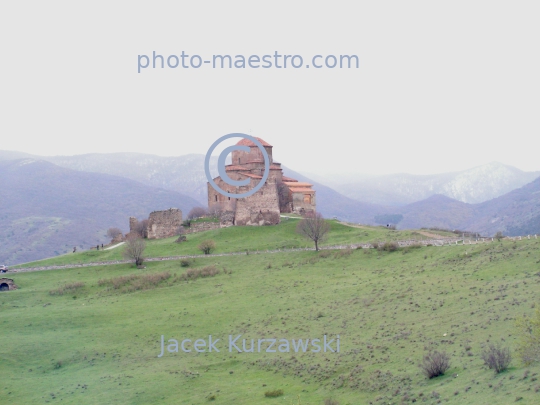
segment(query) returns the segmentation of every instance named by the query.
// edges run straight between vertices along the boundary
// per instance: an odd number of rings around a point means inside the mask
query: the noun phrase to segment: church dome
[[[252,141],[246,138],[242,138],[239,142],[238,141],[236,145],[246,146],[253,147],[251,146],[256,146]],[[258,137],[254,137],[265,147],[272,147],[272,146],[262,139]]]

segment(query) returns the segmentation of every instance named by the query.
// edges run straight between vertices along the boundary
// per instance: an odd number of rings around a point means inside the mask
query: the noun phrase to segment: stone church
[[[316,210],[316,199],[312,184],[301,182],[283,175],[281,164],[273,160],[272,151],[273,147],[262,139],[255,138],[262,144],[268,155],[270,162],[269,176],[263,186],[255,193],[249,197],[241,198],[227,197],[214,190],[211,184],[207,182],[208,192],[208,209],[217,208],[224,213],[231,225],[271,225],[280,223],[280,213],[296,213],[302,215]],[[250,147],[249,153],[237,149],[232,152],[232,164],[226,166],[226,173],[232,180],[240,180],[249,179],[251,183],[246,186],[231,186],[218,176],[213,180],[222,190],[236,194],[246,192],[254,188],[262,179],[265,168],[264,156],[259,148],[249,139],[242,139],[236,144]]]

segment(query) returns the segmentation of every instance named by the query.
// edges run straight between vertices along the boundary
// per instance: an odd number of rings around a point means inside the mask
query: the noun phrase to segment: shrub
[[[117,238],[122,235],[122,231],[118,228],[116,227],[111,227],[113,228],[109,228],[107,232],[107,236],[112,240],[116,239]]]
[[[109,286],[116,290],[121,290],[121,292],[131,292],[156,288],[162,281],[168,280],[171,276],[170,272],[166,272],[146,274],[143,275],[134,274],[107,279],[101,279],[97,282],[99,286]]]
[[[540,362],[540,309],[536,308],[534,316],[530,317],[524,317],[517,320],[516,325],[519,337],[518,348],[517,350],[522,361],[527,365],[537,362]]]
[[[206,208],[202,207],[193,207],[189,212],[187,218],[188,220],[192,220],[198,218],[208,215],[208,211]]]
[[[500,242],[504,237],[503,233],[500,231],[498,231],[495,235],[494,237]]]
[[[178,243],[186,242],[187,240],[187,239],[186,235],[180,235],[176,240],[175,242]]]
[[[198,249],[202,251],[205,255],[207,255],[211,253],[211,251],[215,249],[215,242],[212,240],[207,240],[203,241],[199,244]]]
[[[189,259],[182,259],[180,262],[181,267],[189,267],[193,261]]]
[[[323,250],[322,252],[321,250],[318,256],[321,258],[327,258],[331,256],[331,252],[328,250]]]
[[[324,404],[325,405],[339,405],[339,402],[335,400],[328,398],[329,399],[325,399]]]
[[[334,258],[336,258],[336,259],[348,256],[352,254],[353,250],[349,248],[345,249],[343,249],[337,250],[334,254]]]
[[[213,277],[220,273],[220,270],[216,268],[217,267],[212,265],[199,269],[188,269],[185,273],[180,276],[181,279],[185,281],[189,280],[193,280],[201,278]]]
[[[450,368],[450,358],[445,352],[433,351],[424,356],[423,362],[419,365],[422,371],[429,379],[444,375],[446,371]]]
[[[280,389],[276,390],[268,391],[265,392],[265,397],[278,397],[283,395],[284,393],[284,391]]]
[[[399,246],[397,242],[385,242],[380,249],[384,251],[391,252],[398,250]]]
[[[85,282],[75,282],[71,283],[68,283],[54,290],[49,291],[50,296],[51,295],[63,295],[67,293],[71,293],[85,286]]]
[[[503,348],[497,345],[491,344],[487,349],[482,352],[482,358],[485,364],[489,369],[493,369],[497,375],[498,374],[507,369],[511,361],[511,354],[509,348]]]

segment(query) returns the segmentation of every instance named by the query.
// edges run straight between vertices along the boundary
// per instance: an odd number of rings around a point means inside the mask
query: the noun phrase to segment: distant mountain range
[[[68,252],[75,246],[84,249],[109,241],[106,237],[106,232],[109,227],[117,227],[127,232],[129,215],[144,219],[151,211],[176,207],[186,212],[200,204],[192,198],[173,191],[152,187],[121,177],[97,173],[83,172],[63,168],[47,162],[33,159],[0,160],[0,264],[11,264],[35,260]]]
[[[438,227],[453,230],[457,229],[461,230],[478,232],[484,235],[492,235],[500,231],[509,236],[536,234],[540,235],[540,177],[528,184],[494,199],[478,204],[467,204],[442,195],[432,196],[424,200],[401,207],[394,208],[392,212],[397,216],[401,216],[397,222],[397,227],[401,229],[427,227]]]
[[[110,226],[118,226],[126,232],[128,216],[146,217],[151,211],[175,207],[182,209],[186,213],[194,206],[207,204],[206,177],[204,173],[204,156],[195,154],[176,157],[163,157],[136,153],[91,154],[69,157],[40,157],[18,152],[0,151],[0,185],[2,192],[0,203],[0,242],[3,248],[0,254],[0,262],[12,263],[39,259],[69,251],[75,246],[86,248],[106,241],[105,232]],[[324,185],[284,166],[284,175],[312,183],[317,193],[317,207],[327,217],[371,225],[393,223],[399,228],[435,227],[479,232],[488,235],[501,231],[510,235],[540,233],[540,173],[529,173],[504,165],[495,163],[463,172],[428,176],[398,175],[360,178],[356,183]],[[211,170],[215,170],[217,159],[212,159]]]
[[[48,157],[44,159],[59,166],[81,171],[109,174],[124,177],[151,186],[176,191],[188,195],[202,204],[207,205],[207,193],[206,178],[204,170],[204,155],[192,154],[176,157],[162,157],[153,155],[133,153],[115,153],[113,154],[92,154],[64,157],[66,156]],[[212,167],[217,165],[217,158],[211,160]]]
[[[429,175],[396,174],[379,176],[359,176],[355,180],[348,176],[339,177],[339,176],[328,177],[335,190],[348,197],[356,200],[374,204],[399,206],[417,202],[438,194],[443,195],[462,202],[474,204],[484,202],[500,196],[525,185],[540,176],[540,172],[525,172],[513,167],[495,162],[460,172]]]

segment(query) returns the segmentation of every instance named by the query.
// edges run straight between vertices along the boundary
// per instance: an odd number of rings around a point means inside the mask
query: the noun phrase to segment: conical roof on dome
[[[242,138],[239,142],[238,141],[236,145],[246,146],[253,147],[251,146],[256,146],[252,141],[246,138]],[[264,146],[269,147],[274,147],[265,141],[262,139],[258,137],[254,137]]]

